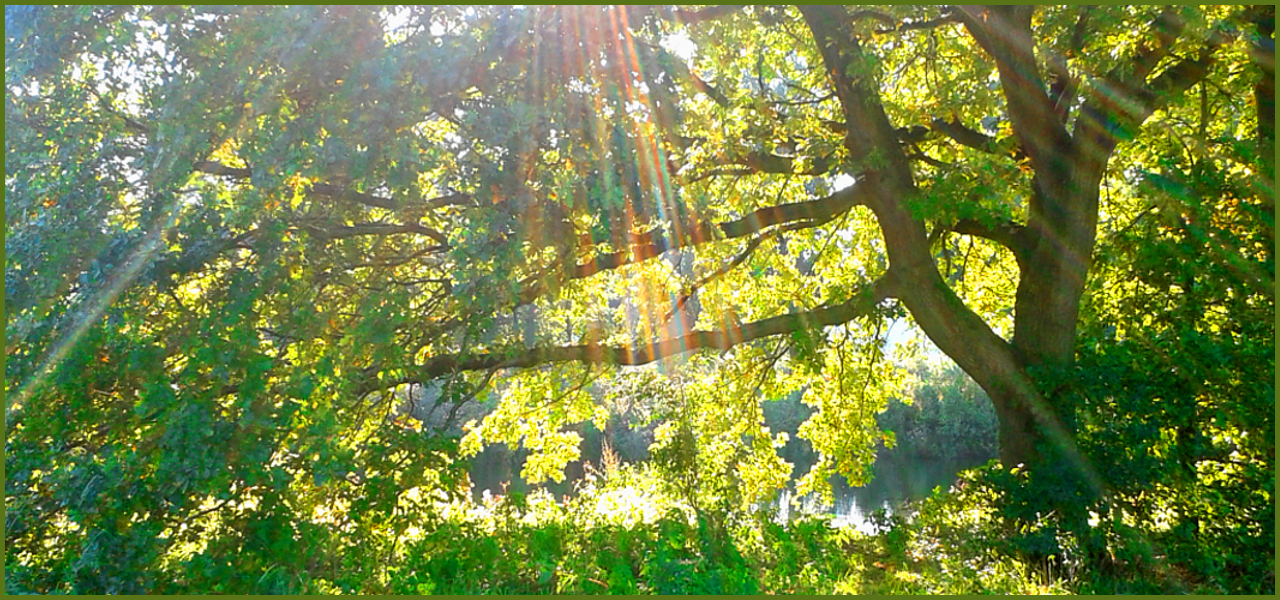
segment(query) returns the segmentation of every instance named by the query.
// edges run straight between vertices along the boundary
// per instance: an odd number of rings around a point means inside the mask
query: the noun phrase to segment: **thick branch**
[[[218,162],[212,161],[199,161],[194,166],[195,171],[213,175],[229,177],[239,179],[250,179],[252,175],[251,169],[245,168],[229,167]]]
[[[882,24],[891,27],[895,27],[899,24],[895,18],[885,13],[871,9],[861,9],[849,14],[849,20],[856,21],[867,19],[879,21]]]
[[[954,166],[953,164],[933,158],[921,152],[915,152],[908,154],[908,158],[912,160],[919,161],[937,168],[950,168]]]
[[[986,152],[995,152],[995,138],[981,133],[965,126],[957,121],[946,121],[942,119],[933,119],[930,124],[932,129],[963,145]]]
[[[795,171],[796,157],[785,156],[759,151],[753,151],[745,154],[718,157],[712,163],[721,166],[688,178],[684,183],[691,183],[718,176],[750,175],[759,173],[816,176],[826,174],[834,165],[830,155],[814,159],[808,167],[802,171]],[[736,165],[742,168],[729,168],[725,165]]]
[[[389,209],[395,209],[400,208],[400,204],[393,199],[358,192],[330,184],[322,183],[317,183],[310,186],[309,192],[316,194],[333,198],[346,202],[362,204],[368,206]]]
[[[1177,8],[1169,7],[1162,11],[1148,29],[1148,34],[1156,38],[1157,44],[1144,43],[1129,61],[1107,73],[1102,79],[1104,83],[1103,89],[1094,89],[1090,99],[1090,106],[1095,114],[1100,110],[1109,110],[1127,124],[1144,119],[1156,108],[1146,109],[1146,105],[1150,104],[1152,91],[1147,84],[1147,78],[1158,63],[1167,56],[1170,49],[1185,27],[1185,23],[1177,17]],[[1120,106],[1127,101],[1131,106]],[[1108,94],[1119,97],[1109,99]]]
[[[1254,87],[1255,109],[1257,117],[1256,148],[1263,167],[1260,179],[1262,200],[1269,213],[1274,213],[1275,132],[1275,6],[1260,6],[1246,12],[1246,16],[1256,30],[1250,45],[1249,53],[1251,60],[1261,73],[1261,77]]]
[[[1156,39],[1156,45],[1143,44],[1129,65],[1128,75],[1132,80],[1139,81],[1144,80],[1167,54],[1177,38],[1181,35],[1185,28],[1185,21],[1178,16],[1178,8],[1170,6],[1162,10],[1149,28],[1148,33]]]
[[[242,243],[258,234],[258,229],[251,230],[232,236],[228,230],[218,231],[218,241],[212,244],[204,244],[188,246],[179,254],[175,256],[166,256],[156,260],[150,267],[150,277],[157,280],[166,281],[176,276],[180,276],[195,272],[223,253],[233,248],[239,247]]]
[[[1011,345],[999,337],[982,318],[968,308],[940,276],[922,223],[901,201],[917,193],[905,158],[896,160],[903,150],[878,101],[876,88],[849,75],[857,72],[858,43],[845,24],[844,8],[800,7],[819,47],[842,104],[847,126],[845,144],[856,162],[874,151],[886,154],[888,169],[862,172],[859,187],[867,185],[868,205],[875,213],[884,238],[891,272],[897,281],[894,293],[933,342],[981,385],[990,394],[999,411],[1029,409],[1041,423],[1053,427],[1053,412],[1040,410],[1046,405],[1022,366]],[[1023,35],[1027,38],[1022,58],[1030,58],[1029,13],[1024,11]],[[1032,69],[1017,86],[1034,88],[1038,78]],[[1004,66],[1000,71],[1007,87],[1012,77]],[[1047,104],[1048,97],[1042,86],[1038,88],[1041,104]],[[1026,9],[1014,9],[1013,15]]]
[[[782,156],[764,152],[750,152],[744,156],[736,157],[730,161],[735,164],[741,164],[761,173],[812,175],[820,175],[826,173],[832,166],[830,157],[824,157],[814,160],[809,168],[800,172],[795,172],[795,161],[793,157]]]
[[[684,61],[671,55],[669,51],[659,45],[652,44],[642,39],[637,38],[633,40],[636,45],[636,49],[651,53],[655,53],[664,58],[661,63],[667,67],[667,73],[678,79],[685,79],[698,92],[704,93],[720,106],[726,108],[730,108],[731,102],[727,96],[709,83],[704,80],[691,70]]]
[[[695,74],[690,71],[689,77],[695,89],[700,92],[705,94],[720,106],[726,108],[730,107],[732,101],[716,88]]]
[[[512,353],[488,353],[468,356],[446,355],[434,357],[418,367],[411,378],[399,381],[394,384],[426,382],[454,372],[504,368],[526,368],[549,363],[573,361],[602,364],[627,365],[642,365],[668,357],[703,349],[727,350],[738,344],[762,338],[804,330],[841,324],[868,314],[882,301],[893,296],[890,278],[886,275],[849,301],[833,306],[768,318],[729,329],[694,331],[684,336],[661,339],[635,347],[620,347],[586,344],[550,348],[520,349]]]
[[[601,255],[588,262],[576,265],[568,274],[568,279],[580,279],[608,270],[657,257],[668,250],[693,247],[722,239],[731,239],[753,235],[769,227],[778,226],[777,231],[816,227],[825,224],[855,206],[867,204],[867,193],[865,187],[856,184],[826,197],[810,201],[763,208],[735,220],[721,223],[702,223],[678,235],[674,244],[667,241],[660,230],[652,230],[634,237],[631,250]],[[530,302],[548,291],[542,279],[535,278],[525,283],[518,295],[520,302]]]

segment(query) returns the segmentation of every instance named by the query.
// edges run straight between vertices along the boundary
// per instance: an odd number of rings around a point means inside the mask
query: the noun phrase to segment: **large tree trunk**
[[[885,166],[863,171],[857,185],[870,189],[867,206],[875,213],[883,234],[890,265],[889,292],[900,300],[933,342],[975,380],[994,401],[1000,421],[1001,460],[1009,467],[1033,461],[1036,447],[1048,437],[1070,443],[1055,408],[1041,396],[1023,363],[1070,363],[1075,339],[1075,325],[1096,215],[1071,226],[1040,227],[1059,243],[1069,240],[1071,248],[1085,248],[1082,260],[1072,262],[1047,241],[1018,253],[1024,274],[1019,291],[1020,345],[1010,344],[994,333],[981,317],[968,308],[943,280],[932,255],[922,221],[910,213],[903,201],[918,193],[908,163],[869,78],[852,78],[850,66],[862,51],[849,26],[844,7],[800,7],[808,25],[813,32],[843,106],[847,134],[845,144],[855,165],[876,149]],[[1059,178],[1071,178],[1070,156],[1055,156]],[[1052,224],[1065,215],[1060,209],[1031,222]],[[1025,275],[1030,267],[1039,271],[1029,277]],[[1044,185],[1044,189],[1055,190],[1062,186]],[[1056,149],[1069,149],[1069,145],[1058,143]]]
[[[1088,242],[1066,243],[1064,232],[1040,237],[1041,242],[1023,261],[1015,302],[1013,348],[1015,358],[1021,370],[1063,372],[1073,365],[1079,308],[1089,267],[1093,235],[1088,235]],[[1039,391],[1046,410],[1041,418],[1037,419],[1035,408],[1017,395],[1007,394],[998,389],[986,389],[994,404],[999,421],[1001,460],[1006,465],[1030,464],[1039,460],[1041,446],[1052,441],[1045,436],[1053,429],[1071,439],[1074,433],[1074,416],[1071,405],[1049,389]]]
[[[1100,172],[1091,171],[1092,161],[1077,159],[1071,146],[1051,159],[1070,175],[1044,178],[1055,182],[1043,186],[1038,178],[1027,227],[1034,242],[1019,259],[1020,277],[1015,300],[1013,350],[1020,367],[1025,371],[1064,372],[1073,366],[1080,305],[1092,259],[1092,249],[1095,243]],[[1020,398],[1001,394],[999,390],[987,390],[993,400],[1000,423],[1001,460],[1005,465],[1030,464],[1040,459],[1039,447],[1051,442],[1062,444],[1074,437],[1074,415],[1072,405],[1054,390],[1040,390],[1046,410],[1041,417]],[[1050,432],[1064,437],[1060,440],[1046,438]]]

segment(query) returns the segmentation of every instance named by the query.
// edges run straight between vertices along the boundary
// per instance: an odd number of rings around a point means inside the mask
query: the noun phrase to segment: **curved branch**
[[[876,30],[877,34],[886,34],[899,33],[908,31],[934,29],[946,25],[960,23],[959,19],[953,15],[945,15],[937,18],[915,21],[904,21],[889,29],[880,29]]]
[[[1172,6],[1164,8],[1148,28],[1148,33],[1156,38],[1157,44],[1153,47],[1144,43],[1128,66],[1129,71],[1127,75],[1134,80],[1140,81],[1146,78],[1163,58],[1167,55],[1177,38],[1182,35],[1186,24],[1184,20],[1179,17],[1177,8]]]
[[[1079,143],[1078,158],[1080,166],[1090,179],[1100,179],[1101,173],[1117,143],[1122,139],[1133,135],[1145,120],[1170,100],[1186,92],[1189,88],[1205,78],[1218,50],[1232,40],[1231,36],[1216,31],[1198,50],[1194,56],[1183,58],[1149,81],[1144,78],[1134,80],[1113,73],[1104,78],[1100,85],[1094,86],[1075,123],[1074,134]],[[1135,59],[1134,68],[1140,71],[1146,62],[1142,55]]]
[[[571,273],[570,278],[582,278],[606,270],[656,257],[669,250],[696,246],[720,239],[731,239],[755,234],[770,226],[795,222],[807,222],[810,227],[818,226],[826,223],[855,206],[866,204],[869,195],[864,186],[856,184],[825,197],[809,201],[761,208],[736,220],[716,224],[701,223],[669,243],[657,229],[636,236],[636,242],[629,250],[600,255],[589,262],[577,265]]]
[[[921,152],[915,152],[907,155],[909,159],[919,161],[937,168],[949,168],[954,166],[953,164],[933,158]]]
[[[1031,251],[1031,240],[1028,239],[1026,227],[1009,221],[1003,221],[993,224],[986,224],[975,219],[967,218],[958,221],[950,230],[956,233],[983,238],[997,243],[1011,251],[1021,264]]]
[[[891,27],[895,27],[899,24],[895,18],[885,13],[871,9],[861,9],[849,14],[849,20],[856,21],[867,19],[879,21],[882,24]]]
[[[193,167],[195,171],[212,175],[229,177],[239,179],[250,179],[252,175],[251,169],[247,168],[230,167],[215,161],[201,161],[196,163]]]
[[[394,199],[355,191],[327,183],[315,183],[308,188],[310,193],[368,206],[393,210],[407,207]],[[194,166],[195,171],[212,175],[247,180],[252,180],[252,169],[245,167],[230,167],[215,161],[199,161]],[[470,195],[456,193],[429,199],[414,205],[426,208],[440,208],[448,206],[458,206],[474,204],[474,200]]]
[[[1072,76],[1067,64],[1067,59],[1076,56],[1082,51],[1087,31],[1089,18],[1093,10],[1093,6],[1083,6],[1080,11],[1066,52],[1066,56],[1055,56],[1050,59],[1050,69],[1053,76],[1053,80],[1050,86],[1050,100],[1054,107],[1054,111],[1061,122],[1065,123],[1068,115],[1068,111],[1075,97],[1080,78]]]
[[[350,226],[333,226],[305,225],[303,227],[315,235],[326,240],[343,239],[360,236],[370,236],[404,234],[408,233],[425,235],[443,246],[448,245],[448,239],[440,232],[417,223],[396,224],[392,223],[360,223]]]
[[[693,183],[717,176],[739,176],[757,174],[775,174],[817,176],[827,174],[834,165],[833,157],[829,155],[813,159],[808,168],[802,171],[794,170],[797,157],[785,156],[759,151],[752,151],[747,153],[718,158],[712,162],[718,167],[686,179],[685,184]],[[737,166],[732,168],[727,165]]]
[[[1071,145],[1071,137],[1058,117],[1036,60],[1031,25],[1032,7],[963,6],[960,11],[966,28],[974,39],[996,62],[1012,125],[1036,173],[1047,178],[1045,185],[1063,186],[1068,175],[1062,171],[1059,158]]]
[[[898,141],[898,134],[886,115],[877,90],[862,61],[866,54],[851,28],[849,12],[842,6],[801,6],[800,11],[818,46],[825,67],[841,104],[844,121],[844,145],[850,153],[850,159],[858,170],[868,169],[875,162],[875,170],[883,172],[899,191],[912,188],[910,165]]]
[[[636,49],[656,53],[667,58],[663,62],[667,68],[667,73],[681,79],[688,81],[695,91],[705,94],[721,107],[728,108],[733,104],[725,94],[699,76],[682,60],[676,58],[666,49],[658,45],[650,43],[642,39],[634,39]]]
[[[830,155],[815,159],[807,170],[795,172],[795,158],[758,151],[754,151],[741,156],[732,158],[729,162],[746,166],[761,173],[808,175],[821,175],[827,173],[833,165],[833,161]]]
[[[784,232],[813,227],[809,222],[800,221],[787,224],[752,238],[743,249],[730,261],[695,282],[679,297],[675,305],[663,318],[664,323],[670,320],[676,312],[680,310],[697,291],[713,281],[726,275],[735,268],[745,262],[768,237],[781,234]]]
[[[964,146],[992,154],[997,154],[997,142],[995,138],[982,133],[968,127],[957,121],[949,121],[935,118],[929,124],[931,129]]]
[[[400,203],[391,198],[387,198],[359,192],[330,184],[324,183],[317,183],[310,186],[309,191],[315,194],[332,198],[345,202],[361,204],[368,206],[393,210],[401,207]]]
[[[686,25],[692,25],[706,21],[716,20],[722,18],[728,17],[741,11],[747,5],[719,5],[697,10],[677,9],[671,13],[671,18]]]
[[[869,9],[861,9],[850,14],[849,18],[854,21],[869,19],[878,21],[886,27],[874,31],[878,34],[889,34],[915,30],[932,29],[947,24],[959,23],[959,19],[945,10],[943,15],[932,19],[910,20],[899,21],[885,13]]]

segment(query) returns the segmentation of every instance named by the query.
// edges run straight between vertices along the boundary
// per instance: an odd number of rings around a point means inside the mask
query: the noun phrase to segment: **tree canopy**
[[[996,408],[1003,468],[1066,482],[1055,496],[1082,521],[1102,503],[1175,516],[1195,536],[1253,540],[1274,534],[1274,7],[379,7],[7,7],[5,68],[6,568],[32,590],[162,590],[168,573],[264,568],[281,549],[400,533],[467,488],[460,458],[491,442],[528,448],[527,477],[555,480],[578,455],[577,425],[609,418],[601,390],[663,397],[655,456],[674,464],[693,452],[706,472],[732,481],[739,507],[753,506],[786,484],[790,469],[775,451],[787,440],[765,427],[761,403],[799,392],[814,411],[799,431],[821,458],[800,486],[820,492],[832,472],[862,482],[884,433],[874,423],[906,375],[891,355],[917,346],[888,343],[888,323],[906,320],[982,387]],[[459,407],[494,395],[500,402],[485,418],[458,424]],[[1030,493],[1028,515],[1047,506]]]

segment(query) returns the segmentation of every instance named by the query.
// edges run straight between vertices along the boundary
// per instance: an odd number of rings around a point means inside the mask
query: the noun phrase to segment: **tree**
[[[548,476],[576,455],[566,424],[601,416],[586,388],[598,377],[627,377],[619,368],[692,355],[683,405],[713,440],[755,439],[743,455],[764,474],[777,460],[757,402],[802,389],[816,412],[802,431],[822,454],[814,481],[831,469],[859,473],[876,442],[873,416],[896,379],[884,359],[884,320],[905,314],[988,393],[999,417],[1000,458],[1007,468],[1061,455],[1077,461],[1075,396],[1057,384],[1075,368],[1081,312],[1101,233],[1120,231],[1143,210],[1135,192],[1169,151],[1158,140],[1191,139],[1209,123],[1257,129],[1256,185],[1241,202],[1274,215],[1274,9],[1237,7],[965,7],[464,8],[6,8],[6,508],[25,519],[5,533],[21,547],[57,537],[117,568],[159,560],[143,539],[187,540],[177,523],[218,513],[234,498],[246,520],[267,523],[342,496],[368,531],[393,531],[403,489],[450,486],[453,449],[438,437],[406,434],[396,403],[431,387],[431,401],[454,407],[503,384],[504,405],[468,440],[524,441]],[[1221,249],[1248,301],[1275,304],[1272,246]],[[72,571],[83,589],[147,588],[114,570]],[[271,552],[317,532],[255,542]],[[199,526],[251,540],[226,519]],[[1273,237],[1274,217],[1245,225]]]

